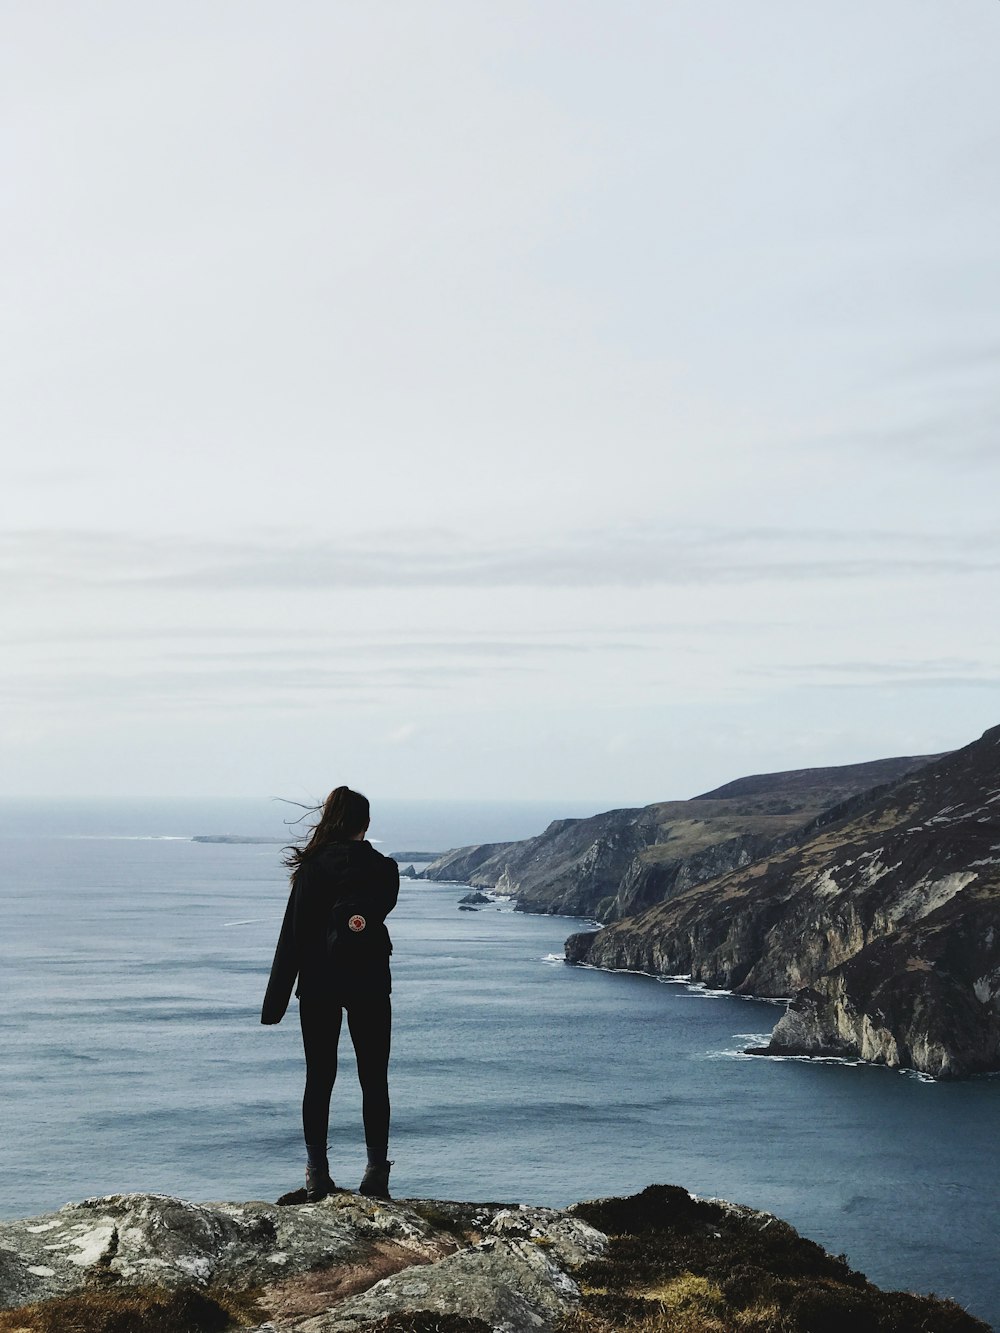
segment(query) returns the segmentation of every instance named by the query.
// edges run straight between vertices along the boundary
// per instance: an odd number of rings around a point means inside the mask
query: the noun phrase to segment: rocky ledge
[[[516,1205],[418,1201],[380,1202],[341,1192],[317,1204],[272,1205],[264,1202],[196,1204],[160,1195],[132,1194],[89,1199],[35,1219],[0,1224],[0,1333],[201,1333],[238,1328],[266,1333],[609,1333],[619,1330],[684,1333],[819,1333],[850,1328],[860,1333],[988,1333],[988,1327],[948,1300],[882,1290],[771,1215],[721,1201],[700,1201],[676,1186],[651,1186],[638,1195],[581,1203],[564,1210]]]

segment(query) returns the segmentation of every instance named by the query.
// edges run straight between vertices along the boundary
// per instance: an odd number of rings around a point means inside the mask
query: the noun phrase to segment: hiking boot
[[[389,1173],[392,1162],[388,1160],[380,1164],[368,1166],[359,1188],[359,1193],[364,1196],[389,1200],[390,1196],[388,1187]]]
[[[338,1190],[327,1170],[307,1164],[306,1169],[305,1183],[306,1202],[312,1203],[320,1201],[328,1195]]]

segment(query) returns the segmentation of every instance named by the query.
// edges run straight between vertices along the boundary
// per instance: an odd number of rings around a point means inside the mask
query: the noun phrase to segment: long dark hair
[[[319,812],[319,818],[305,844],[301,846],[291,846],[285,849],[284,864],[293,872],[302,864],[303,860],[329,843],[351,840],[367,829],[370,821],[370,807],[366,796],[345,786],[341,786],[330,792],[322,807],[316,806],[314,813]]]

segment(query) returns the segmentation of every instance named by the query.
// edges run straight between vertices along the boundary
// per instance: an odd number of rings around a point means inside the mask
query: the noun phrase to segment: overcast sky
[[[993,0],[488,0],[169,0],[8,0],[0,5],[3,144],[2,442],[2,794],[314,796],[345,780],[372,795],[566,799],[568,813],[690,795],[741,774],[954,748],[1000,720],[1000,378],[1000,4]]]

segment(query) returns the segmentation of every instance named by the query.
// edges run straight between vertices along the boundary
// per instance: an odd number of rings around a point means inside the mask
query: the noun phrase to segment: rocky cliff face
[[[519,911],[591,916],[603,921],[616,921],[701,882],[775,851],[818,815],[846,797],[896,779],[935,758],[926,756],[884,760],[835,768],[800,770],[745,778],[695,799],[613,810],[587,818],[555,821],[539,836],[519,842],[480,845],[450,851],[424,869],[422,878],[458,882],[515,896]]]
[[[518,909],[570,915],[591,915],[603,900],[612,899],[620,879],[639,851],[657,839],[657,828],[642,809],[621,809],[584,819],[555,820],[540,836],[524,841],[464,848],[448,853],[425,869],[422,877],[439,881],[456,881],[516,896]]]
[[[711,985],[770,998],[798,994],[793,1006],[774,1031],[769,1052],[851,1054],[945,1078],[1000,1067],[1000,726],[972,744],[867,797],[854,798],[826,812],[784,848],[593,935],[574,935],[566,945],[568,960],[666,975],[686,974]]]
[[[989,1333],[988,1327],[948,1300],[879,1291],[861,1275],[770,1215],[722,1202],[701,1202],[677,1187],[651,1186],[635,1197],[594,1201],[563,1210],[514,1205],[370,1200],[338,1193],[319,1204],[279,1207],[265,1203],[194,1204],[163,1196],[135,1194],[91,1199],[27,1221],[0,1224],[0,1332],[201,1333],[241,1328],[263,1333],[608,1333],[668,1328],[699,1333],[739,1327],[745,1333],[804,1333],[852,1327],[899,1333],[921,1328],[943,1333]]]

